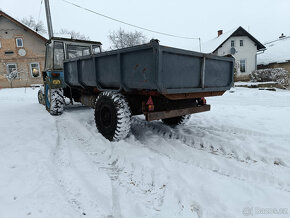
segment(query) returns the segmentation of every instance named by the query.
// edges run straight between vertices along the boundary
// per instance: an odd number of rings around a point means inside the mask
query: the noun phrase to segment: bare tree
[[[37,32],[41,34],[47,33],[47,32],[42,21],[40,21],[36,22],[34,18],[31,16],[24,18],[20,21],[24,24]]]
[[[89,40],[90,40],[90,38],[86,36],[85,35],[80,33],[80,32],[73,31],[73,30],[62,29],[57,33],[61,34],[65,34],[70,35],[71,38],[74,39]]]
[[[110,33],[108,37],[111,43],[112,44],[110,48],[113,49],[118,49],[132,46],[139,45],[145,43],[147,39],[146,40],[145,34],[144,36],[142,32],[134,31],[136,32],[127,32],[124,30],[120,28],[118,31],[114,31]]]

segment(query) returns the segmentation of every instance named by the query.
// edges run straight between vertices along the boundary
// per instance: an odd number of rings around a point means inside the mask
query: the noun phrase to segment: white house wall
[[[240,60],[244,60],[246,61],[246,65],[245,72],[241,73],[239,68],[237,74],[243,76],[244,75],[251,74],[252,71],[256,70],[257,63],[256,57],[257,51],[257,47],[255,44],[249,37],[245,36],[241,36],[237,37],[231,37],[223,44],[221,48],[218,49],[217,54],[217,55],[222,56],[229,54],[230,54],[231,46],[231,41],[234,40],[235,42],[236,55],[233,55],[236,60],[236,61],[240,62]],[[240,47],[240,40],[244,40],[244,45]]]

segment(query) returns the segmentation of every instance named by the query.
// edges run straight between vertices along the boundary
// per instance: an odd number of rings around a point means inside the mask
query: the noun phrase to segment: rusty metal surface
[[[146,120],[149,121],[158,120],[162,119],[169,118],[186,115],[196,113],[208,111],[210,110],[210,105],[205,105],[201,106],[195,107],[181,109],[177,110],[164,111],[158,112],[149,112],[145,113]]]
[[[174,94],[165,94],[164,96],[169,99],[172,100],[190,99],[197,98],[205,97],[216,96],[220,96],[224,94],[226,92],[224,91],[218,91],[216,92],[208,92],[194,93],[190,93]]]

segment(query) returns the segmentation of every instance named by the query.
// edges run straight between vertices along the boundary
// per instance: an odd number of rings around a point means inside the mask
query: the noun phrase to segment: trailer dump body
[[[87,88],[91,87],[96,88],[101,91],[110,90],[115,90],[129,92],[133,92],[137,90],[149,90],[156,91],[163,95],[173,94],[190,93],[218,92],[221,93],[230,89],[233,83],[234,67],[234,58],[230,57],[223,57],[163,46],[153,39],[150,43],[138,46],[105,52],[98,54],[69,59],[64,61],[64,79],[66,84],[71,87],[78,87]]]

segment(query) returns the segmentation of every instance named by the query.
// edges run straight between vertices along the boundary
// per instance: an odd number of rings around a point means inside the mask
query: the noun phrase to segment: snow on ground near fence
[[[23,217],[47,218],[102,217],[165,217],[218,217],[222,218],[233,217],[245,217],[244,215],[258,215],[262,212],[268,213],[266,217],[289,217],[290,209],[290,100],[290,92],[281,90],[273,92],[242,88],[236,88],[234,93],[227,92],[224,96],[208,98],[208,102],[212,105],[212,111],[193,115],[188,125],[173,130],[157,122],[146,123],[142,117],[134,118],[130,135],[126,140],[111,143],[96,131],[93,115],[93,110],[79,105],[67,107],[63,115],[58,117],[49,115],[43,106],[37,103],[37,90],[25,89],[0,89],[0,96],[0,217],[18,218]]]

